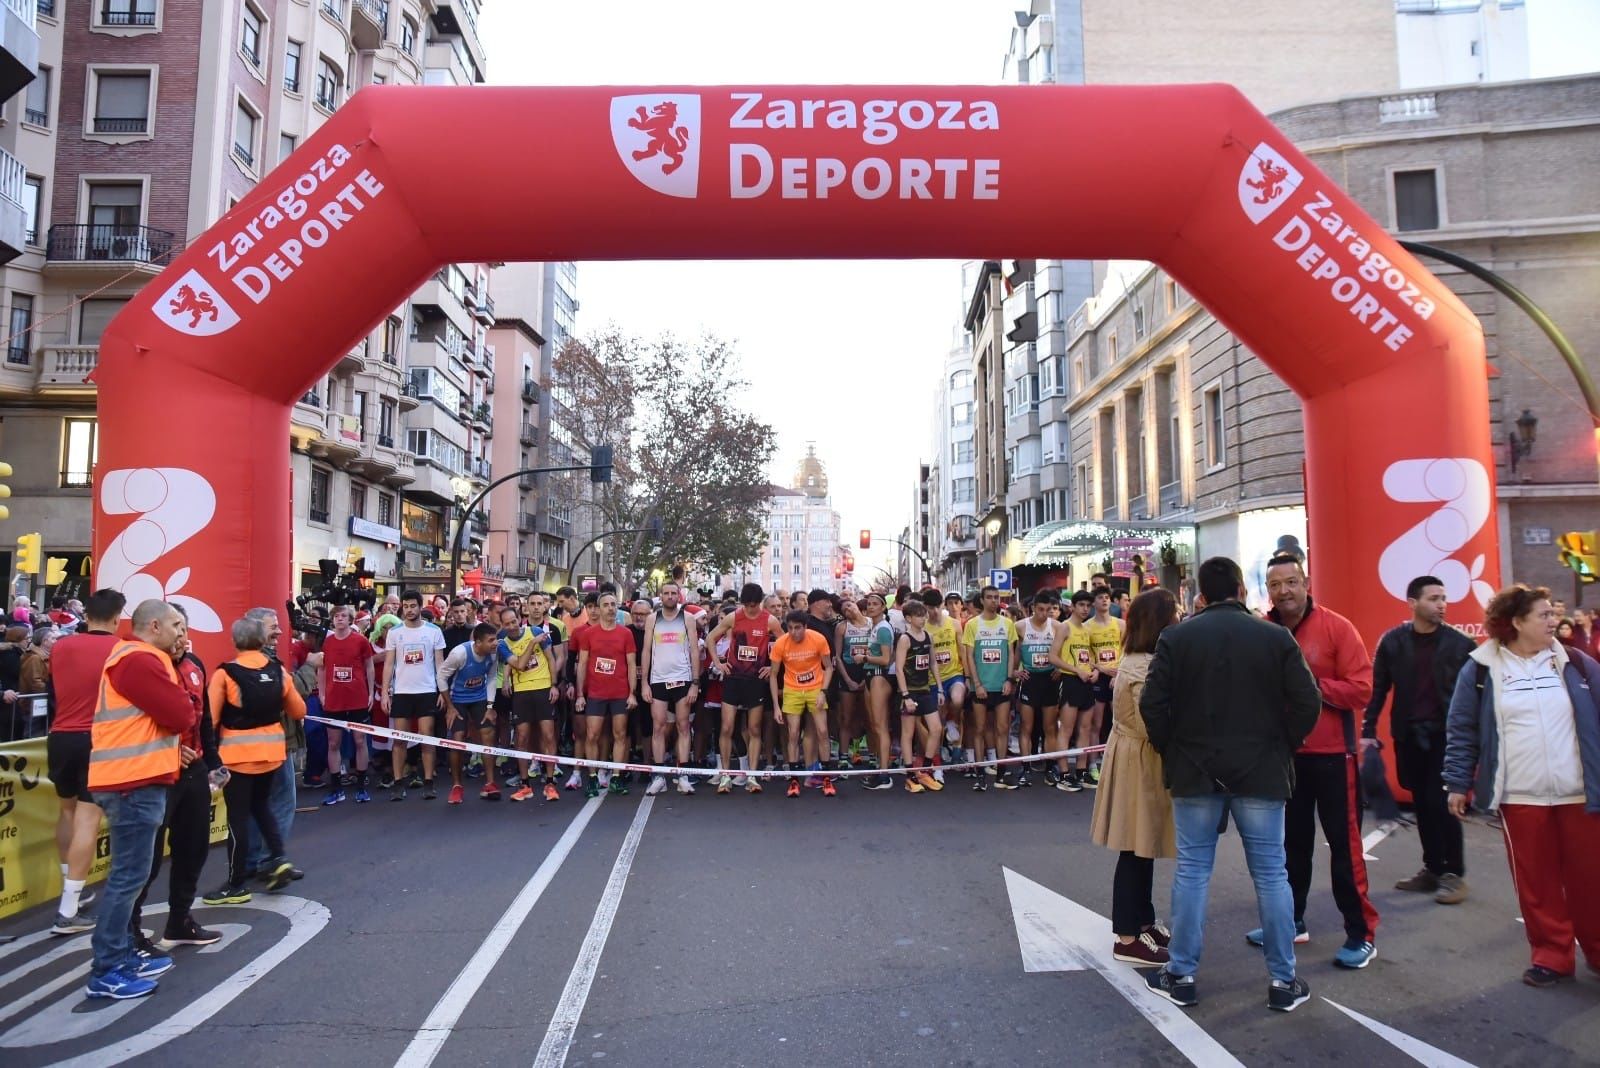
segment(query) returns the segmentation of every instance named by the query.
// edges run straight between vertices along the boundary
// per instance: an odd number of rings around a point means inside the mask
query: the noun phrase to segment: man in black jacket
[[[1441,579],[1425,575],[1412,580],[1406,592],[1413,619],[1383,634],[1374,661],[1373,693],[1365,711],[1361,743],[1363,752],[1382,746],[1377,737],[1378,720],[1391,687],[1394,695],[1389,715],[1397,778],[1411,792],[1423,851],[1424,869],[1395,885],[1398,890],[1433,894],[1439,904],[1457,904],[1466,899],[1463,834],[1460,822],[1449,812],[1442,779],[1447,709],[1462,667],[1475,647],[1473,641],[1444,623],[1448,597]]]
[[[1200,565],[1198,580],[1203,608],[1194,617],[1161,633],[1139,707],[1152,745],[1162,756],[1166,784],[1172,795],[1179,857],[1173,883],[1170,963],[1145,977],[1149,990],[1185,1008],[1197,1003],[1195,976],[1201,953],[1205,905],[1218,839],[1231,815],[1239,830],[1263,922],[1266,961],[1271,978],[1267,1005],[1277,1011],[1290,1011],[1309,999],[1309,986],[1295,973],[1293,901],[1285,867],[1284,812],[1294,781],[1293,754],[1316,723],[1321,710],[1321,694],[1292,634],[1248,612],[1242,572],[1235,561],[1217,556]]]

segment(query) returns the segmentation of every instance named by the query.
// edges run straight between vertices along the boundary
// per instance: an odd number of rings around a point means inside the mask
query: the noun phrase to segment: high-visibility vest
[[[221,710],[218,737],[218,753],[226,767],[235,768],[257,764],[281,764],[286,757],[286,737],[281,718],[283,710],[283,675],[281,665],[271,662],[259,668],[248,668],[236,662],[223,663],[220,669],[237,687],[240,700],[238,705],[228,704]]]
[[[97,705],[91,731],[91,753],[88,777],[89,789],[113,789],[126,784],[177,776],[181,769],[180,736],[162,728],[149,716],[116,690],[109,677],[110,668],[133,654],[156,656],[175,687],[183,686],[169,656],[147,643],[135,640],[118,642],[108,657],[102,671]]]

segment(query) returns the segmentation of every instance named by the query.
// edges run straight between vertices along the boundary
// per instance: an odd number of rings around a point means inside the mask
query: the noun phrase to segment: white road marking
[[[48,928],[47,929],[18,937],[14,942],[0,946],[0,959],[7,957],[31,946],[54,937]]]
[[[1324,997],[1324,1001],[1360,1024],[1420,1064],[1433,1068],[1476,1068],[1471,1063],[1439,1049],[1411,1036],[1354,1011]]]
[[[534,1063],[535,1068],[560,1068],[564,1065],[606,943],[646,822],[653,807],[654,797],[647,796],[642,799],[610,875],[591,924]]]
[[[1089,968],[1097,971],[1189,1061],[1200,1068],[1244,1068],[1240,1062],[1180,1008],[1151,994],[1135,968],[1114,960],[1109,945],[1113,937],[1109,920],[1065,897],[1008,869],[1003,868],[1021,944],[1031,940],[1034,961],[1067,960],[1069,969]],[[1025,968],[1031,951],[1025,946],[1023,951]]]
[[[426,1068],[438,1055],[464,1010],[490,973],[574,847],[605,797],[601,796],[587,801],[533,875],[502,915],[483,942],[427,1016],[421,1028],[397,1060],[395,1068]]]
[[[1379,824],[1362,839],[1365,860],[1374,861],[1379,859],[1369,852],[1384,840],[1401,826],[1400,822],[1391,820]]]

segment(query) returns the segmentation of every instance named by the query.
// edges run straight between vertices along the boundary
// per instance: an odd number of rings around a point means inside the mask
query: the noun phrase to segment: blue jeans
[[[1265,956],[1270,978],[1286,982],[1295,978],[1293,899],[1285,867],[1284,834],[1285,801],[1217,794],[1206,796],[1173,798],[1178,856],[1172,890],[1172,936],[1168,969],[1174,975],[1193,975],[1197,970],[1203,946],[1203,929],[1220,822],[1225,811],[1230,812],[1245,851],[1247,865],[1255,887],[1260,919],[1264,930]]]
[[[167,785],[150,785],[123,792],[93,792],[92,799],[104,812],[109,824],[110,865],[91,942],[93,955],[92,975],[97,978],[129,962],[135,950],[130,924],[134,904],[149,878],[156,837],[165,819],[169,791]]]
[[[297,797],[296,773],[294,767],[293,754],[289,753],[281,766],[273,775],[269,804],[286,848],[295,812]],[[259,871],[270,859],[264,836],[258,827],[252,827],[251,846],[247,864],[250,871]]]

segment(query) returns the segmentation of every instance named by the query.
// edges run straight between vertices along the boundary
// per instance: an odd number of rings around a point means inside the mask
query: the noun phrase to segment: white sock
[[[85,886],[86,880],[78,880],[66,879],[61,897],[59,915],[70,917],[76,916],[79,908],[80,896]]]
[[[59,864],[61,876],[64,880],[68,877],[69,867],[67,863],[63,863]]]
[[[996,749],[992,748],[986,749],[986,760],[993,761],[997,759]]]
[[[609,787],[611,779],[611,774],[609,770],[601,770],[599,774],[599,784],[603,787]]]
[[[975,750],[972,748],[966,748],[964,751],[965,762],[971,763],[975,761],[976,757]]]
[[[741,772],[746,772],[749,768],[748,756],[740,756],[738,759],[738,767]]]

